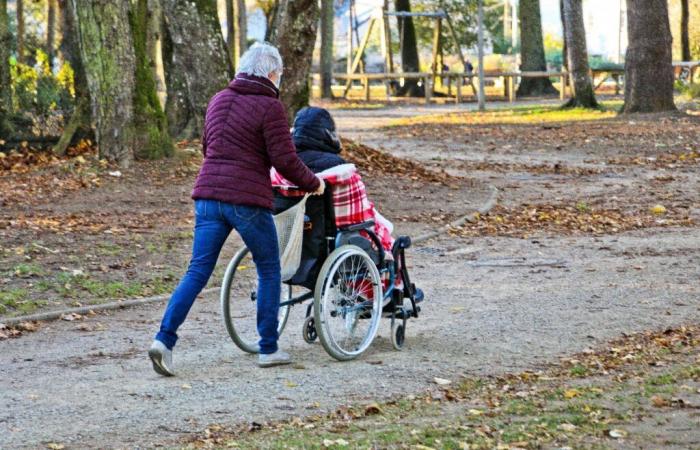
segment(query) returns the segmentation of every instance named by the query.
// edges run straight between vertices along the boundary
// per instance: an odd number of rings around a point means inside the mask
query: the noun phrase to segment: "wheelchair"
[[[278,335],[282,334],[287,323],[291,307],[308,302],[301,333],[306,343],[313,343],[318,339],[328,354],[339,361],[351,360],[363,354],[375,339],[382,316],[391,320],[391,341],[394,348],[400,351],[404,346],[408,319],[418,317],[422,292],[411,283],[405,260],[405,251],[412,245],[408,236],[398,237],[392,249],[392,258],[388,258],[377,235],[373,231],[374,221],[338,228],[335,224],[332,189],[330,185],[322,196],[309,198],[306,204],[302,259],[298,272],[289,280],[283,283],[278,316]],[[255,263],[248,249],[243,247],[232,258],[224,275],[220,296],[222,315],[228,333],[235,344],[244,352],[257,353],[259,336],[256,325],[257,275]],[[276,195],[275,210],[285,209],[298,201],[298,197],[282,197]]]

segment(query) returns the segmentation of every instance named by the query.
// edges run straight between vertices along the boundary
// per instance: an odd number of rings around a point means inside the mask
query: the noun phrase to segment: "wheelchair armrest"
[[[344,232],[354,232],[364,230],[372,230],[376,223],[372,220],[358,224],[354,224],[339,228],[339,231]]]

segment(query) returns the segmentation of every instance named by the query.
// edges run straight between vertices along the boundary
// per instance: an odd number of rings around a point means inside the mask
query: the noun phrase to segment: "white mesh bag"
[[[288,209],[274,216],[274,220],[277,232],[280,255],[281,273],[282,281],[287,281],[293,277],[300,265],[302,248],[305,206],[309,195],[307,193],[299,203]]]

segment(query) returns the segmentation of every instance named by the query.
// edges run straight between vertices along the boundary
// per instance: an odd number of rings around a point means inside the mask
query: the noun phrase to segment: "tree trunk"
[[[682,61],[691,61],[691,53],[689,35],[689,4],[688,0],[681,0],[681,39]]]
[[[148,8],[147,51],[148,58],[156,85],[157,94],[161,105],[162,110],[165,106],[166,92],[163,68],[162,53],[163,29],[163,9],[161,0],[147,0]]]
[[[310,96],[309,81],[314,46],[317,34],[317,26],[319,18],[319,8],[316,0],[285,0],[283,6],[284,13],[279,15],[280,19],[278,26],[276,44],[280,51],[285,67],[281,88],[281,99],[287,110],[288,118],[291,125],[294,116],[298,110],[308,105]]]
[[[146,159],[156,159],[173,154],[173,145],[168,130],[167,120],[158,98],[156,80],[154,76],[153,65],[148,53],[149,17],[148,0],[137,0],[130,14],[131,21],[135,60],[134,124],[135,132],[135,157]]]
[[[217,15],[215,0],[163,0],[166,23],[164,41],[164,60],[167,90],[166,114],[168,119],[171,135],[181,139],[190,139],[199,137],[203,126],[207,104],[213,95],[227,86],[232,69]]]
[[[24,0],[16,0],[16,11],[17,33],[17,60],[20,64],[25,62],[24,56],[25,31],[24,8]]]
[[[334,54],[333,44],[334,42],[334,0],[321,0],[321,47],[320,58],[321,80],[321,94],[322,98],[329,99],[333,97],[331,86],[332,86],[332,78]]]
[[[414,24],[411,17],[405,18],[398,18],[399,24],[399,40],[402,41],[401,50],[401,64],[403,72],[420,72],[420,62],[417,47],[417,42]],[[404,95],[416,97],[424,95],[424,87],[418,86],[418,80],[405,80],[404,85],[395,94],[400,96]],[[410,0],[395,0],[395,8],[397,12],[411,12]]]
[[[627,16],[628,20],[628,46],[625,61],[625,103],[623,109],[625,113],[670,111],[676,109],[674,104],[673,93],[674,76],[672,64],[672,41],[667,4],[667,0],[628,0]]]
[[[234,5],[235,0],[226,0],[225,4],[226,6],[226,20],[227,24],[226,37],[226,42],[229,55],[231,59],[231,63],[232,67],[237,68],[238,64],[238,61],[236,49],[237,45],[236,40],[236,23]]]
[[[559,0],[560,12],[560,18],[562,26],[563,45],[562,52],[562,70],[569,71],[568,63],[567,58],[568,60],[567,38],[566,40],[567,30],[566,22],[564,14],[565,8],[564,4],[565,0]]]
[[[47,20],[46,51],[48,57],[48,61],[50,69],[53,70],[54,66],[55,50],[56,21],[56,0],[47,0],[48,5]]]
[[[67,148],[81,139],[92,137],[90,99],[85,71],[82,61],[78,39],[78,34],[75,22],[75,13],[69,0],[59,0],[59,8],[62,12],[61,16],[62,20],[61,27],[63,36],[61,42],[60,49],[63,60],[68,62],[73,69],[74,75],[73,81],[75,94],[74,108],[72,116],[64,127],[63,133],[59,141],[53,148],[54,153],[61,155],[65,154]]]
[[[547,69],[544,49],[541,19],[540,5],[539,0],[521,0],[519,7],[520,35],[521,35],[521,71],[546,71]],[[554,94],[558,93],[548,78],[523,78],[518,88],[516,93],[518,97],[527,96],[538,96],[546,94]]]
[[[7,0],[0,0],[0,140],[8,140],[13,130],[12,124],[10,119],[13,111],[12,103],[9,54],[11,40],[12,38],[9,28],[9,18],[7,12]]]
[[[234,9],[234,15],[236,22],[235,38],[237,42],[236,52],[236,61],[240,61],[240,58],[247,49],[247,12],[245,0],[235,0]]]
[[[588,61],[587,46],[583,15],[582,0],[564,0],[565,38],[567,53],[568,66],[573,80],[573,89],[574,95],[571,100],[567,103],[566,107],[575,107],[596,108],[598,105],[594,94]]]
[[[72,0],[77,17],[77,25],[82,59],[84,64],[91,99],[92,113],[101,157],[125,167],[129,165],[133,158],[134,138],[134,102],[133,96],[135,85],[134,69],[135,65],[134,49],[129,23],[128,2],[115,2],[108,0]]]
[[[265,2],[260,2],[260,4],[266,6],[260,6],[266,19],[266,28],[264,41],[268,42],[272,42],[272,34],[273,29],[277,16],[277,12],[279,4],[279,0],[269,0]]]

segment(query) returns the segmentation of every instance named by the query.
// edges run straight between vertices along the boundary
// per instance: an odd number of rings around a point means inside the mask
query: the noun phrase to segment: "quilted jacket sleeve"
[[[273,167],[283,176],[305,191],[315,191],[319,186],[319,181],[311,170],[307,168],[297,155],[291,136],[287,122],[285,110],[281,102],[275,101],[266,113],[263,122],[263,133],[266,149]]]

